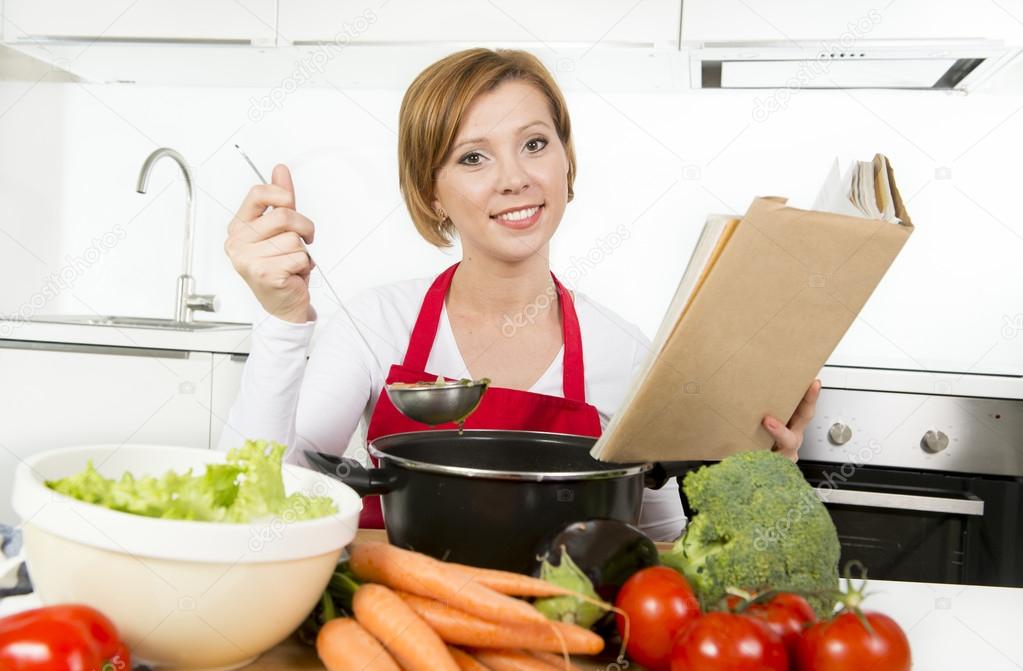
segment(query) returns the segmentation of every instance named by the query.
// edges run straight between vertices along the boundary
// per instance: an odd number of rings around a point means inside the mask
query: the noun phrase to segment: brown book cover
[[[890,164],[880,154],[872,161],[876,182],[887,181],[897,221],[788,207],[784,198],[771,197],[755,198],[742,219],[718,225],[717,244],[705,259],[694,288],[683,300],[677,295],[658,333],[647,369],[636,378],[624,403],[592,450],[593,457],[606,461],[718,460],[736,452],[771,448],[773,439],[760,423],[765,415],[787,420],[902,248],[914,228],[900,198]]]

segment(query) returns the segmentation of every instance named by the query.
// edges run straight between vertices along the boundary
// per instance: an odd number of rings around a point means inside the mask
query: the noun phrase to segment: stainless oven
[[[828,366],[821,373],[823,386],[815,418],[805,434],[799,466],[831,513],[842,543],[842,562],[857,558],[867,566],[871,577],[886,579],[1023,587],[1023,378],[1003,376],[837,367]]]

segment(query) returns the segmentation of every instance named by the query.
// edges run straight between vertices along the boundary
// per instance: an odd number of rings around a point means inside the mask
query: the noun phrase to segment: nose
[[[529,178],[528,174],[516,156],[504,159],[501,163],[501,168],[499,178],[499,189],[502,194],[506,194],[517,193],[529,186]]]

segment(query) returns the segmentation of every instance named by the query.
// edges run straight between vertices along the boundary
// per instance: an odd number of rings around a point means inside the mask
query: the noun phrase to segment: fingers
[[[821,387],[820,380],[815,380],[807,391],[803,398],[798,405],[788,423],[788,427],[795,432],[801,434],[813,419]]]
[[[269,257],[276,256],[298,252],[307,252],[303,238],[293,231],[287,231],[263,240],[251,244],[248,254],[249,253],[257,257]]]
[[[232,223],[239,222],[250,222],[263,214],[270,207],[295,209],[296,205],[294,184],[289,170],[284,164],[277,164],[273,170],[271,184],[262,184],[253,186],[249,191],[236,214]]]
[[[780,430],[773,430],[769,428],[766,417],[763,422],[763,426],[774,439],[774,444],[771,448],[771,451],[776,452],[794,461],[799,460],[799,447],[803,442],[803,435],[797,434],[787,427],[783,427],[781,422],[777,422],[777,426]]]
[[[303,255],[309,263],[309,271],[314,266],[303,239],[297,232],[288,230],[266,238],[253,241],[240,240],[236,237],[229,237],[226,241],[224,247],[227,254],[235,268],[245,276],[251,274],[255,277],[251,270],[260,265],[261,261],[272,258],[297,254]]]
[[[762,420],[762,424],[775,440],[775,446],[771,448],[795,462],[797,459],[797,454],[803,438],[802,433],[797,433],[781,424],[780,422],[772,417],[768,416]]]
[[[248,274],[262,286],[278,289],[283,289],[294,276],[307,277],[312,263],[308,254],[304,252],[293,252],[271,257],[264,257],[254,260],[249,267],[242,269],[243,275]]]
[[[290,208],[280,207],[249,222],[240,222],[236,220],[229,228],[229,236],[241,242],[249,243],[268,239],[284,232],[293,231],[307,243],[312,243],[315,235],[315,227],[312,221],[303,215]]]
[[[788,459],[794,463],[798,463],[798,447],[791,449],[787,449],[776,446],[773,450]]]
[[[292,203],[290,207],[295,208],[294,204],[295,192],[294,185],[290,171],[285,164],[277,164],[274,168],[271,177],[271,181],[272,185],[278,186],[291,193]]]
[[[307,277],[312,267],[312,260],[308,253],[304,251],[294,252],[277,257],[281,262],[281,268],[291,275],[298,275]]]
[[[250,222],[263,214],[269,207],[295,209],[294,191],[290,188],[285,188],[276,184],[261,184],[251,187],[235,216],[232,222]],[[290,186],[290,175],[287,180]]]
[[[802,444],[805,430],[814,416],[817,402],[821,387],[821,380],[815,380],[811,385],[797,407],[789,421],[787,426],[782,425],[778,420],[770,416],[764,418],[761,423],[776,441],[773,449],[795,462],[798,458],[798,450]]]
[[[269,313],[287,321],[304,322],[316,317],[309,302],[308,279],[314,264],[305,246],[312,242],[315,232],[313,222],[295,210],[294,184],[289,170],[283,165],[277,165],[272,174],[272,184],[252,186],[228,227],[228,236],[223,246],[234,267],[250,287],[258,300]]]

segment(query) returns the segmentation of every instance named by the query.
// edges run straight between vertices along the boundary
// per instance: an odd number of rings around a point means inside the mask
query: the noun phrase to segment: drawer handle
[[[175,359],[189,359],[192,351],[151,348],[132,346],[99,345],[95,344],[37,341],[5,340],[0,339],[0,349],[29,350],[96,354]]]
[[[814,488],[822,503],[874,508],[887,508],[927,512],[977,516],[984,516],[984,501],[972,496],[966,499],[888,493],[882,492],[819,488]]]

